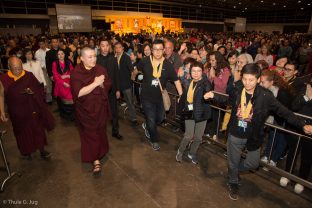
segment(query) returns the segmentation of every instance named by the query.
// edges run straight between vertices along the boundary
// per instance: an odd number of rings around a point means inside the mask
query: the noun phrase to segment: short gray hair
[[[95,51],[94,49],[88,46],[86,46],[82,48],[80,52],[81,56],[83,56],[87,53],[85,52],[90,50]]]
[[[254,62],[254,61],[251,55],[247,53],[242,53],[244,54],[241,54],[237,57],[240,58],[238,57],[243,57],[246,61],[247,63],[245,64],[250,64]]]

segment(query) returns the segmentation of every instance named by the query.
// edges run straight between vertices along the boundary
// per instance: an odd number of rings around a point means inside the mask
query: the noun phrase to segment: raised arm
[[[78,97],[81,97],[87,95],[92,92],[95,88],[99,86],[103,86],[103,83],[105,79],[104,75],[99,75],[101,76],[95,77],[94,82],[93,82],[90,84],[80,89],[79,94],[78,92]]]

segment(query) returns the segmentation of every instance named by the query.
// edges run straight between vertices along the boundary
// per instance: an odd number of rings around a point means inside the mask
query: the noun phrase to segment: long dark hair
[[[213,55],[214,55],[217,63],[216,64],[216,69],[215,67],[216,75],[217,76],[219,76],[220,72],[221,74],[222,69],[227,68],[229,68],[229,66],[226,60],[222,54],[218,51],[215,51],[211,53],[210,52],[209,57]],[[211,66],[209,63],[208,67],[211,68]]]
[[[68,71],[70,70],[70,66],[71,62],[70,61],[66,59],[65,52],[63,49],[60,49],[56,52],[59,53],[57,52],[62,51],[64,54],[64,60],[65,66],[63,71],[62,71],[59,60],[57,58],[56,63],[58,73],[62,75],[63,74],[64,74]]]
[[[33,56],[32,59],[34,62],[36,60],[34,56],[34,55],[33,51],[29,48],[25,48],[23,52],[23,54],[21,58],[22,62],[22,63],[26,63],[27,62],[26,55],[26,54],[30,52],[32,55]]]

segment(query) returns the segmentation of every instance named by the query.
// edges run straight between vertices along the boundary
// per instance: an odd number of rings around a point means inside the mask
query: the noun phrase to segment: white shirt
[[[38,62],[39,60],[39,62],[41,66],[41,68],[46,68],[46,63],[45,59],[46,55],[46,52],[50,50],[50,49],[47,48],[44,50],[40,48],[41,49],[38,49],[35,53],[35,57]]]
[[[23,69],[26,71],[33,73],[33,74],[37,79],[39,82],[44,84],[44,86],[46,86],[46,82],[44,76],[43,71],[41,67],[39,62],[37,61],[26,61],[28,62],[23,64]]]
[[[269,65],[270,66],[274,65],[273,64],[273,56],[272,55],[264,56],[261,54],[257,54],[255,58],[255,61],[253,62],[256,62],[260,60],[262,60],[266,61]]]

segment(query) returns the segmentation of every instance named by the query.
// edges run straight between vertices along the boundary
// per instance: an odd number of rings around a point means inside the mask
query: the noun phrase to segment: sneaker
[[[182,162],[182,159],[183,153],[179,151],[179,148],[176,155],[176,161],[178,162]]]
[[[288,151],[284,153],[280,158],[280,160],[286,159],[288,155]]]
[[[213,135],[212,140],[217,141],[217,135]]]
[[[276,167],[276,165],[277,163],[272,160],[271,159],[269,165],[275,167]]]
[[[150,135],[147,129],[146,124],[147,123],[142,123],[142,127],[144,130],[146,138],[150,139]]]
[[[267,156],[263,156],[261,159],[262,162],[267,163],[268,163],[268,157]]]
[[[157,142],[153,142],[155,143],[152,143],[152,146],[153,150],[157,151],[160,150],[160,147],[158,143]]]
[[[188,158],[191,159],[192,163],[194,164],[198,164],[198,160],[196,155],[194,155],[188,154]]]
[[[286,187],[287,185],[290,181],[289,179],[285,177],[281,177],[280,181],[280,185],[283,187]]]
[[[303,192],[304,188],[305,187],[300,184],[298,183],[297,182],[294,188],[294,192],[298,194],[301,194]]]
[[[206,137],[209,138],[211,137],[209,133],[203,135]]]
[[[238,196],[239,196],[238,194],[239,188],[238,184],[230,184],[232,183],[228,184],[229,194],[230,199],[233,200],[238,200]]]

